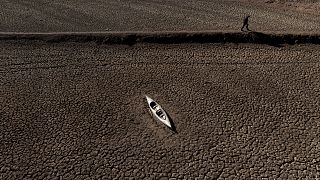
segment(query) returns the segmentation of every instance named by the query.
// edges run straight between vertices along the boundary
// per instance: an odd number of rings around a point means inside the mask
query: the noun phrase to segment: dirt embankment
[[[278,46],[284,44],[320,44],[320,35],[316,34],[276,34],[272,33],[270,34],[259,32],[250,31],[245,33],[231,32],[213,32],[207,31],[209,32],[128,32],[120,33],[122,32],[110,33],[0,33],[0,41],[39,41],[47,43],[72,42],[78,42],[85,43],[92,42],[100,44],[122,44],[133,45],[137,43],[148,43],[169,44],[192,43],[242,43],[265,44]]]

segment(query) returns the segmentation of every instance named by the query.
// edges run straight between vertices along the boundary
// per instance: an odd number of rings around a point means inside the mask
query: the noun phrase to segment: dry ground
[[[5,179],[69,179],[89,177],[93,179],[101,178],[105,179],[130,177],[141,178],[203,178],[255,179],[264,177],[285,179],[290,178],[314,179],[320,176],[320,141],[319,137],[320,99],[320,46],[293,46],[275,47],[263,45],[239,44],[198,44],[164,45],[143,44],[132,46],[113,46],[89,44],[50,44],[15,42],[1,42],[0,57],[0,140],[0,178]],[[145,94],[149,95],[161,104],[171,116],[177,128],[177,133],[173,133],[153,120],[148,113]]]
[[[263,5],[268,7],[272,7],[277,9],[290,10],[296,11],[296,12],[301,14],[303,13],[307,13],[315,15],[319,15],[320,13],[320,1],[318,0],[241,0],[239,1],[253,3]]]
[[[257,31],[300,32],[319,32],[320,28],[320,19],[318,10],[312,10],[311,14],[306,11],[297,11],[296,6],[285,6],[277,1],[273,3],[266,3],[265,1],[235,0],[184,0],[182,4],[180,0],[92,0],[90,1],[84,0],[2,0],[0,4],[0,32],[46,32],[69,31],[165,31],[178,31],[231,30],[235,30],[239,31],[242,24],[243,17],[247,14],[251,15],[250,25],[252,29]],[[313,2],[301,5],[294,4],[303,9],[308,10],[305,6],[316,7]]]

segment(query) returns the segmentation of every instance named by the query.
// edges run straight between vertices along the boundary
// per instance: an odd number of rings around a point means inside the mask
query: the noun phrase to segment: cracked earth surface
[[[160,179],[260,179],[291,178],[314,179],[319,177],[320,159],[319,128],[320,46],[310,45],[275,47],[264,45],[240,44],[192,44],[170,45],[139,44],[132,46],[114,46],[90,44],[53,44],[10,42],[1,42],[0,57],[0,151],[0,179],[86,179]],[[145,93],[156,100],[169,114],[173,120],[177,129],[177,133],[172,132],[151,118],[144,97]]]
[[[70,0],[66,1],[60,0],[2,0],[0,7],[2,11],[0,15],[0,32],[52,32],[67,31],[71,32],[114,31],[214,31],[240,31],[244,16],[250,14],[251,16],[250,21],[250,28],[255,31],[302,33],[318,33],[320,30],[320,25],[319,8],[314,10],[306,7],[320,7],[318,3],[307,3],[303,5],[296,2],[289,1],[293,6],[283,7],[282,3],[267,3],[262,0],[257,1],[247,0],[186,0],[182,2],[177,0],[110,0],[106,1],[96,0],[87,1],[81,0]],[[297,11],[293,4],[302,10]]]

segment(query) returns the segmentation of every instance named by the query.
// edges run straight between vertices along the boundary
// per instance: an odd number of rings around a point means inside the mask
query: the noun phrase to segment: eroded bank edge
[[[274,33],[252,32],[110,32],[106,33],[102,32],[96,33],[75,33],[69,32],[71,33],[0,33],[0,41],[40,41],[48,43],[71,42],[76,42],[83,43],[92,42],[104,44],[123,44],[132,45],[138,43],[148,43],[169,44],[192,43],[251,43],[275,45],[284,44],[320,44],[320,34],[280,34]]]

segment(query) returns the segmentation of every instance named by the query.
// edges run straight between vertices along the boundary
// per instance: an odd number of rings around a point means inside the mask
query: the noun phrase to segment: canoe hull
[[[147,102],[148,102],[148,106],[151,112],[153,117],[157,120],[163,123],[170,128],[172,128],[169,118],[167,114],[164,110],[157,102],[150,98],[151,97],[146,96]]]

